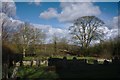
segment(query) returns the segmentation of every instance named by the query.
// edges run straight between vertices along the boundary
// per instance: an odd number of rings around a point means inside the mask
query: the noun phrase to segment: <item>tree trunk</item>
[[[25,55],[26,49],[24,47],[23,52],[23,57],[25,57]]]
[[[6,63],[4,64],[3,64],[2,77],[3,78],[8,79],[8,64]]]
[[[57,53],[57,42],[55,40],[54,45],[54,51],[56,55]]]

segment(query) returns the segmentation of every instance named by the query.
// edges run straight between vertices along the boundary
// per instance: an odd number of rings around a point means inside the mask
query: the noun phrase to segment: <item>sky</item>
[[[48,20],[38,17],[40,16],[40,12],[41,13],[49,8],[52,8],[50,7],[55,8],[59,8],[61,7],[57,6],[61,4],[57,2],[50,2],[40,3],[40,5],[32,4],[33,3],[22,2],[18,2],[16,3],[17,11],[17,15],[19,19],[27,22],[38,24],[51,25],[55,27],[59,27],[57,26],[61,27],[58,25],[62,25],[55,19],[52,19]],[[58,9],[59,11],[61,10],[59,9]]]
[[[80,2],[91,2],[89,1],[96,2],[119,2],[119,0],[14,0],[12,1],[19,2],[30,2],[28,1],[35,2],[51,2],[49,1],[56,2],[75,2],[73,1]],[[6,2],[11,2],[11,0],[0,0]]]
[[[41,16],[40,18],[40,14],[46,11],[51,8],[51,9],[55,9],[56,10],[58,14],[60,14],[62,10],[60,2],[41,2],[41,3],[37,5],[32,3],[24,2],[18,2],[14,3],[16,4],[16,14],[18,18],[19,19],[23,21],[24,21],[37,24],[52,25],[53,27],[57,27],[62,28],[62,25],[63,27],[65,22],[63,21],[58,21],[60,20],[55,17],[49,19],[45,19],[47,18]],[[97,16],[105,22],[106,22],[106,24],[114,18],[112,17],[118,16],[118,3],[116,2],[97,2],[95,3],[94,1],[93,5],[99,7],[99,10],[102,12],[98,15]],[[69,4],[71,2],[64,2]],[[50,11],[52,12],[55,10],[51,11],[53,10]],[[82,3],[81,1],[80,3]],[[86,1],[85,3],[87,3]],[[86,12],[85,10],[84,12]],[[79,6],[78,7],[79,9]]]
[[[100,27],[99,29],[101,29],[104,31],[105,35],[105,39],[110,39],[112,36],[112,38],[118,35],[118,3],[116,2],[91,2],[91,0],[86,0],[90,2],[86,2],[66,2],[62,2],[64,0],[62,0],[59,2],[40,2],[40,0],[34,0],[37,2],[15,2],[12,0],[8,0],[11,2],[3,2],[2,5],[2,9],[0,6],[0,13],[2,16],[2,18],[0,18],[0,21],[5,20],[3,19],[7,20],[6,25],[3,26],[10,26],[15,28],[21,26],[19,25],[25,22],[28,22],[34,26],[35,27],[41,29],[45,31],[47,35],[47,41],[45,42],[49,42],[54,34],[58,35],[60,37],[65,37],[69,39],[70,37],[69,33],[68,28],[73,25],[73,21],[80,17],[85,16],[95,16],[99,18],[105,22],[105,25]]]

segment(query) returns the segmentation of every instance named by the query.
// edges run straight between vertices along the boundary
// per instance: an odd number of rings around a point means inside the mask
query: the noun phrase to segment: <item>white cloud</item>
[[[101,26],[103,27],[100,27],[97,29],[103,31],[104,34],[103,39],[104,41],[108,41],[109,39],[113,39],[117,37],[118,35],[118,29],[110,29],[106,26]],[[100,43],[100,40],[93,40],[92,42],[91,40],[91,45],[98,43]]]
[[[100,26],[102,27],[98,27],[98,29],[96,30],[101,31],[105,34],[106,34],[111,30],[107,28],[109,27],[105,26]]]
[[[0,0],[2,2],[15,2],[12,0]]]
[[[107,39],[112,39],[118,36],[118,29],[111,29],[111,31],[110,29],[106,35],[106,39],[109,40]]]
[[[61,2],[91,2],[96,0],[58,0]]]
[[[16,20],[12,18],[10,18],[11,22],[10,26],[13,27],[14,31],[15,30],[18,28],[19,29],[20,28],[23,23],[24,25],[24,22],[20,20]]]
[[[58,36],[59,34],[59,37],[63,36],[67,36],[65,35],[69,32],[65,29],[55,28],[53,26],[49,25],[36,24],[33,24],[34,27],[44,30],[44,32],[45,32],[49,35],[47,36],[51,36],[55,34],[55,32]]]
[[[58,0],[61,2],[119,2],[119,0]]]
[[[12,31],[20,27],[21,25],[21,24],[25,23],[19,20],[16,20],[12,18],[9,18],[6,14],[2,13],[0,13],[1,16],[0,21],[1,24],[0,27],[9,28],[9,30],[13,30]],[[2,26],[2,24],[3,24],[3,25]]]
[[[59,21],[72,21],[78,18],[78,17],[85,16],[98,15],[102,12],[100,11],[98,6],[95,6],[91,3],[87,3],[84,2],[80,3],[61,3],[62,9],[61,15],[60,13],[58,19],[59,17]]]
[[[48,9],[48,10],[41,13],[40,16],[41,17],[47,19],[53,18],[58,16],[56,15],[58,14],[56,10],[57,9],[51,8]]]
[[[106,24],[107,24],[109,28],[114,29],[114,28],[117,29],[118,29],[118,28],[120,24],[118,17],[119,19],[120,17],[120,16],[115,16],[111,19],[113,20],[108,20]]]
[[[53,26],[49,25],[44,25],[38,24],[34,24],[33,23],[34,27],[41,29],[46,33],[47,37],[46,42],[48,42],[46,43],[51,42],[53,36],[55,33],[57,37],[58,36],[60,38],[64,37],[68,38],[69,36],[68,37],[69,33],[68,35],[68,30],[65,29],[55,28]]]
[[[16,32],[21,26],[21,24],[25,23],[19,20],[16,20],[12,18],[10,18],[4,13],[0,13],[1,17],[0,15],[0,39],[2,37],[1,34],[2,34],[2,30],[6,31],[11,34],[8,35],[13,35],[10,33]],[[4,28],[4,29],[3,30],[3,28]]]
[[[38,6],[39,5],[41,4],[39,3],[43,1],[40,0],[30,0],[25,2],[29,2],[29,4],[32,4],[33,3]]]
[[[120,16],[115,16],[117,17],[113,17],[113,19],[111,23],[112,23],[113,28],[118,28],[118,25],[119,23],[120,24],[119,22],[118,24],[118,19],[119,17],[120,19]]]
[[[2,13],[0,13],[1,17],[0,18],[0,23],[1,23],[0,27],[5,26],[3,27],[8,27],[11,22],[9,18],[6,14]]]
[[[107,40],[115,38],[117,35],[118,37],[118,29],[113,28],[115,29],[110,29],[106,26],[101,26],[103,27],[100,27],[97,29],[103,31],[104,35],[104,39]]]
[[[34,0],[34,1],[36,5],[40,5],[41,0]]]
[[[82,2],[62,2],[60,6],[61,6],[62,10],[59,14],[56,9],[50,8],[50,11],[48,8],[48,10],[43,12],[43,13],[40,14],[40,16],[46,19],[52,18],[56,17],[60,22],[69,22],[74,20],[78,18],[79,17],[84,16],[88,16],[95,15],[95,16],[100,14],[101,12],[98,6],[93,5],[93,3],[88,2],[90,3]]]
[[[16,15],[16,7],[14,2],[2,2],[2,7],[0,11],[4,13],[9,17],[15,17]],[[11,1],[12,1],[13,0],[11,0]]]

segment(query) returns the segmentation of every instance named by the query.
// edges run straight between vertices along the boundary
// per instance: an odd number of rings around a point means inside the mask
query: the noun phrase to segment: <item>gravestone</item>
[[[112,59],[112,63],[115,64],[120,64],[120,60],[119,57],[114,57],[114,59]]]
[[[94,60],[94,64],[98,64],[98,61],[96,60]]]
[[[36,61],[36,66],[39,67],[40,65],[40,60],[38,58]]]
[[[106,60],[105,59],[103,64],[105,64],[105,65],[110,63]]]

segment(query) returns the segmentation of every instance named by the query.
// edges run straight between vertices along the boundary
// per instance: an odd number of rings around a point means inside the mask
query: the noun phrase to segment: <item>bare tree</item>
[[[92,40],[94,40],[98,39],[102,40],[103,35],[104,35],[102,31],[98,31],[98,29],[97,31],[98,27],[103,26],[104,22],[98,18],[94,16],[85,16],[81,17],[74,21],[74,22],[73,26],[70,26],[69,31],[70,29],[70,33],[74,36],[73,37],[78,43],[76,44],[80,44],[82,47],[83,48],[88,48]]]
[[[60,49],[64,50],[68,50],[68,39],[65,37],[61,37],[63,38],[59,38],[58,44]]]
[[[52,38],[54,50],[55,53],[57,53],[57,46],[58,40],[58,36],[54,33],[53,37]]]
[[[21,43],[23,47],[23,57],[25,57],[26,51],[28,48],[30,44],[32,37],[31,32],[33,32],[33,29],[30,28],[29,24],[25,23],[21,29],[20,32],[21,39],[22,43]]]
[[[16,13],[16,9],[15,4],[14,2],[2,2],[2,6],[1,4],[0,8],[1,6],[0,11],[0,15],[1,15],[0,19],[0,23],[1,23],[0,27],[2,31],[2,35],[1,38],[2,36],[2,41],[8,41],[11,36],[11,33],[10,32],[12,31],[13,27],[11,27],[11,24],[12,22],[9,17],[15,17]]]
[[[34,53],[35,55],[36,45],[43,43],[45,40],[45,33],[41,31],[43,30],[39,29],[38,29],[28,23],[26,23],[22,25],[19,31],[14,34],[14,39],[13,37],[14,42],[19,50],[20,50],[21,53],[22,51],[24,58],[25,56],[25,55],[27,52]],[[30,50],[31,49],[33,50]]]
[[[11,22],[11,20],[9,20],[9,18],[3,13],[1,13],[2,18],[0,18],[1,25],[2,33],[2,41],[5,42],[3,41],[8,41],[11,34],[9,33],[12,31],[13,27],[10,26]]]
[[[2,44],[3,47],[4,43],[9,42],[11,35],[11,31],[13,30],[13,26],[12,28],[10,24],[11,24],[11,19],[10,21],[9,17],[13,17],[15,14],[14,13],[16,9],[15,8],[15,4],[11,2],[12,3],[8,2],[2,2],[2,6],[0,1],[0,31],[1,29],[0,33],[0,37],[2,41],[3,42],[0,42],[0,44]],[[5,76],[3,77],[8,78],[8,66],[9,62],[5,63],[4,61],[2,67],[4,68],[3,73],[4,74],[5,72]],[[6,57],[11,53],[9,52],[7,56],[6,55],[5,58],[5,59],[9,60],[7,58],[9,57]],[[2,49],[3,54],[2,52],[2,55],[5,55],[5,54]]]
[[[41,29],[35,28],[33,26],[33,33],[31,33],[32,35],[32,39],[33,39],[31,43],[30,44],[34,52],[32,53],[36,53],[36,49],[37,49],[36,45],[40,45],[44,44],[46,36],[45,31],[44,33]]]

